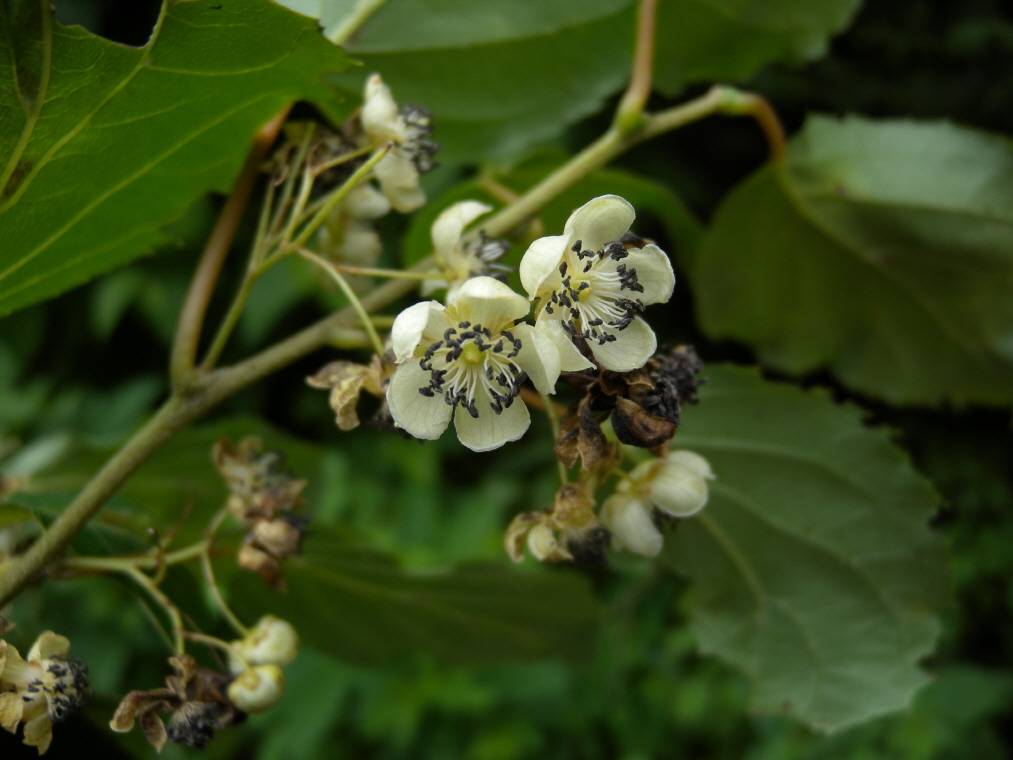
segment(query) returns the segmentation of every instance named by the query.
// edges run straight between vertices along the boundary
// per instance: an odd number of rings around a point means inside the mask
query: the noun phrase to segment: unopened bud
[[[527,545],[529,550],[534,557],[540,561],[544,561],[554,557],[559,553],[560,549],[556,538],[553,531],[547,526],[543,524],[539,524],[532,527],[528,533],[527,540]]]
[[[624,494],[617,494],[605,501],[602,510],[601,519],[604,525],[611,531],[614,548],[628,551],[648,557],[656,557],[663,547],[663,537],[652,519],[650,507],[638,499]]]
[[[229,686],[227,692],[229,699],[236,708],[246,713],[255,713],[265,711],[278,702],[284,690],[284,674],[278,665],[269,664],[251,667],[239,675]]]
[[[646,500],[665,513],[674,517],[689,517],[699,512],[707,503],[709,496],[707,480],[715,477],[707,460],[693,452],[685,451],[675,451],[667,459],[645,462],[630,472],[630,479],[635,485],[635,491],[644,495]]]
[[[236,656],[230,657],[230,668],[235,675],[245,670],[244,664],[253,666],[271,664],[281,666],[287,665],[295,658],[298,651],[299,638],[295,629],[289,622],[272,615],[263,616],[243,639],[231,642]]]

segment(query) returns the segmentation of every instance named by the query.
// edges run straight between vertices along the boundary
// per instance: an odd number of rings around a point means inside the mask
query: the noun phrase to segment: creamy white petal
[[[466,200],[451,205],[442,211],[433,223],[431,230],[431,235],[433,246],[438,255],[453,251],[458,244],[466,227],[479,217],[492,210],[490,205],[473,200]]]
[[[601,516],[602,523],[610,530],[614,546],[647,557],[656,557],[663,547],[663,537],[652,519],[650,508],[639,500],[622,494],[610,497],[603,505]]]
[[[538,295],[539,291],[553,275],[558,275],[558,268],[570,241],[569,237],[565,235],[540,237],[532,242],[522,258],[519,267],[519,274],[523,286],[532,299]]]
[[[561,370],[559,349],[548,334],[527,324],[522,324],[514,328],[514,333],[522,341],[522,347],[517,357],[517,361],[540,393],[553,394]]]
[[[376,263],[382,252],[382,244],[379,234],[367,223],[358,221],[354,219],[348,219],[346,225],[343,239],[334,254],[344,263],[362,266],[371,266]]]
[[[453,318],[480,324],[496,331],[527,315],[530,308],[528,301],[503,282],[487,276],[479,276],[467,280],[448,296],[448,308],[455,313]]]
[[[390,204],[386,197],[370,183],[366,183],[357,186],[349,192],[342,204],[349,215],[358,219],[365,219],[370,220],[380,218],[390,211]]]
[[[406,126],[390,90],[378,74],[373,74],[367,79],[364,89],[364,99],[361,115],[361,122],[366,133],[374,143],[380,144],[389,141],[401,142],[405,139]]]
[[[637,317],[623,330],[608,330],[617,337],[615,341],[599,345],[597,341],[589,341],[589,346],[595,358],[603,368],[617,372],[627,372],[642,367],[655,352],[657,347],[657,339],[652,329],[644,319]]]
[[[388,386],[386,397],[390,411],[396,425],[415,437],[426,440],[434,440],[440,437],[449,424],[452,413],[452,409],[439,394],[429,397],[422,395],[418,390],[429,385],[431,377],[430,373],[422,369],[417,361],[411,361],[398,366]]]
[[[590,200],[571,214],[566,223],[563,233],[572,241],[581,240],[582,249],[598,250],[606,243],[618,240],[629,230],[635,218],[635,210],[629,202],[617,195],[603,195]]]
[[[520,398],[516,398],[510,406],[497,415],[489,406],[489,398],[483,390],[476,395],[475,403],[479,413],[478,419],[474,418],[463,408],[458,408],[454,416],[455,429],[462,444],[473,451],[478,452],[489,451],[500,447],[506,443],[516,441],[522,437],[530,425],[530,414]]]
[[[401,363],[412,357],[423,337],[431,337],[435,340],[449,325],[447,318],[445,307],[436,301],[425,301],[414,304],[398,314],[391,328],[391,345],[397,362]]]
[[[688,468],[704,479],[712,480],[716,478],[709,461],[700,455],[687,450],[676,450],[669,454],[668,461],[672,463],[678,463]]]
[[[30,650],[27,657],[28,661],[37,661],[45,659],[49,659],[55,656],[66,656],[70,647],[69,639],[64,636],[55,633],[51,631],[44,631],[36,640]]]
[[[565,372],[576,372],[595,367],[593,363],[581,353],[565,330],[560,320],[547,315],[543,312],[536,321],[535,330],[551,340],[558,350],[560,359],[560,371]]]
[[[661,463],[648,486],[649,497],[653,504],[666,513],[676,517],[689,517],[701,511],[708,501],[709,491],[706,480],[690,467],[678,462],[667,460]]]
[[[626,263],[628,267],[636,270],[639,283],[644,287],[644,292],[632,295],[646,305],[666,302],[671,298],[675,284],[675,275],[668,255],[657,246],[652,243],[641,249],[633,249],[625,259],[621,260],[615,264]]]
[[[425,195],[419,185],[419,173],[410,158],[397,148],[394,148],[375,165],[373,172],[392,208],[402,213],[408,213],[421,207],[425,202]]]

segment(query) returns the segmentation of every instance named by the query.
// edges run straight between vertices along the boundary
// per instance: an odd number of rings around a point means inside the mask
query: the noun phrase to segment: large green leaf
[[[466,565],[451,571],[416,573],[404,571],[391,556],[377,552],[332,529],[312,526],[301,554],[287,559],[284,568],[287,589],[275,592],[266,590],[259,579],[245,574],[233,584],[234,596],[240,609],[272,612],[293,622],[307,642],[322,651],[349,662],[375,664],[422,652],[454,663],[490,663],[554,655],[572,657],[583,654],[592,637],[596,609],[587,582],[570,572],[522,572],[500,564]]]
[[[658,36],[655,70],[655,86],[666,94],[677,95],[688,81],[744,81],[769,62],[801,63],[822,56],[832,35],[843,30],[861,4],[860,0],[666,0],[658,4]]]
[[[709,368],[700,406],[687,415],[676,444],[707,456],[717,474],[710,503],[699,517],[680,522],[666,543],[665,560],[692,579],[692,623],[702,649],[744,669],[754,680],[754,702],[759,711],[789,714],[821,730],[835,730],[905,706],[928,679],[917,664],[933,648],[940,626],[934,615],[946,598],[948,585],[941,543],[926,526],[936,504],[936,496],[883,431],[865,427],[858,409],[833,403],[829,396],[763,380],[755,371],[730,367]]]
[[[323,82],[323,75],[346,68],[344,55],[319,37],[314,23],[264,0],[199,0],[167,3],[149,42],[142,48],[126,47],[51,20],[48,0],[11,0],[12,11],[0,13],[0,265],[0,315],[49,297],[152,250],[163,238],[159,229],[206,191],[227,189],[254,130],[287,102],[296,98],[334,99],[334,91]]]
[[[791,146],[785,166],[763,168],[737,189],[719,210],[703,246],[693,280],[702,326],[712,337],[738,339],[754,345],[765,363],[792,374],[829,367],[849,388],[897,403],[979,402],[1007,403],[1013,400],[1013,145],[1007,140],[947,124],[813,117]]]

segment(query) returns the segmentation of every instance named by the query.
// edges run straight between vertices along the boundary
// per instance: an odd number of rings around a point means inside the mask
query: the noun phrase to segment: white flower
[[[374,174],[393,208],[403,213],[415,210],[425,204],[425,196],[419,185],[419,175],[433,167],[432,157],[438,146],[429,139],[431,128],[430,117],[423,109],[412,107],[399,109],[389,89],[378,74],[373,74],[366,80],[361,121],[366,138],[376,148],[393,142],[392,150],[374,167]]]
[[[531,424],[528,409],[517,397],[523,383],[528,377],[541,392],[552,392],[560,371],[560,355],[554,344],[534,334],[532,326],[518,323],[530,311],[527,300],[490,276],[468,279],[448,297],[447,307],[435,301],[419,302],[399,314],[392,327],[391,342],[398,366],[387,389],[387,402],[396,425],[419,439],[438,439],[453,418],[457,435],[465,446],[475,451],[488,451],[520,438]]]
[[[229,699],[236,708],[246,713],[255,713],[265,711],[277,703],[284,691],[284,673],[278,665],[269,664],[252,667],[244,671],[228,686],[227,693]]]
[[[364,184],[353,188],[343,202],[337,206],[318,233],[318,248],[326,257],[335,262],[360,266],[374,266],[382,251],[381,241],[372,223],[388,213],[391,207],[387,198],[370,184]]]
[[[530,297],[542,299],[543,307],[536,324],[538,330],[566,331],[570,336],[585,340],[597,363],[611,371],[626,372],[643,366],[657,348],[657,342],[652,328],[639,316],[646,306],[667,301],[672,295],[675,279],[668,256],[654,244],[628,249],[621,242],[635,218],[635,210],[625,199],[615,195],[606,195],[592,199],[571,214],[561,235],[538,238],[532,243],[520,263],[520,278]]]
[[[66,637],[47,631],[40,635],[31,648],[26,659],[22,659],[17,650],[6,641],[0,640],[0,726],[13,734],[23,722],[23,744],[35,747],[40,756],[46,752],[51,742],[53,723],[63,719],[83,702],[87,686],[87,675],[83,664],[68,657],[70,643]]]
[[[628,551],[648,557],[658,556],[663,544],[663,537],[653,520],[651,507],[638,498],[625,494],[615,494],[606,500],[602,508],[601,521],[610,531],[614,548]]]
[[[230,657],[230,670],[235,674],[242,672],[246,666],[251,666],[272,664],[282,666],[291,662],[297,654],[299,641],[297,632],[289,622],[272,615],[264,615],[243,639],[233,641],[231,645],[235,654]]]
[[[489,205],[473,200],[466,200],[451,205],[442,211],[433,223],[431,234],[434,253],[446,275],[446,280],[427,280],[423,286],[423,293],[429,293],[442,288],[453,289],[469,278],[488,274],[498,267],[493,263],[507,251],[506,241],[491,239],[480,230],[470,239],[465,239],[465,229],[476,219],[492,210]]]

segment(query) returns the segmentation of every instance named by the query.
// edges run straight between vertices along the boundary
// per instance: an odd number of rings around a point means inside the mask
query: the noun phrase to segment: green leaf
[[[947,597],[946,563],[940,542],[926,526],[938,501],[929,483],[917,474],[884,431],[863,427],[860,410],[835,403],[823,392],[809,392],[763,380],[755,371],[725,366],[708,369],[700,406],[687,414],[676,444],[707,456],[716,474],[710,502],[699,517],[679,522],[666,542],[665,561],[691,578],[692,624],[702,649],[746,671],[754,681],[754,704],[759,711],[788,714],[822,731],[836,730],[908,705],[916,691],[928,680],[917,664],[933,648],[940,626],[934,615]]]
[[[345,56],[320,37],[313,22],[263,0],[200,0],[166,3],[150,40],[143,48],[128,48],[90,34],[81,27],[61,25],[50,18],[49,3],[16,0],[14,13],[0,14],[0,61],[15,63],[0,67],[0,233],[0,315],[56,294],[144,254],[166,239],[160,229],[208,190],[226,190],[242,160],[252,132],[292,99],[334,99],[334,90],[323,82],[324,74],[347,68]]]
[[[801,135],[792,142],[786,166],[764,168],[734,191],[717,213],[693,272],[701,325],[710,336],[748,341],[766,364],[791,374],[830,368],[849,388],[896,403],[984,402],[1001,404],[1013,401],[1013,145],[1007,140],[947,124],[816,117],[809,120]]]
[[[422,652],[453,663],[491,663],[556,655],[570,657],[582,654],[593,633],[597,611],[586,582],[571,573],[523,572],[499,565],[467,565],[451,571],[414,573],[403,570],[392,557],[373,550],[330,528],[311,526],[301,554],[285,560],[286,590],[272,592],[257,578],[246,574],[232,586],[239,608],[273,613],[291,621],[310,645],[340,659],[356,663],[376,664]]]
[[[861,0],[686,0],[679,2],[667,0],[659,3],[657,22],[658,34],[654,84],[661,92],[673,96],[679,94],[686,82],[725,81],[745,81],[767,64],[776,61],[799,64],[825,55],[830,37],[844,29],[861,5]]]
[[[555,137],[561,129],[598,110],[609,96],[621,89],[628,73],[632,35],[632,0],[542,0],[538,3],[502,2],[495,0],[386,0],[343,47],[364,65],[360,72],[339,79],[351,97],[359,98],[364,77],[375,70],[383,75],[399,102],[420,104],[434,112],[437,140],[443,145],[439,160],[451,163],[473,162],[479,158],[517,155],[533,144]],[[283,0],[283,4],[320,18],[331,38],[358,4],[344,0]]]

